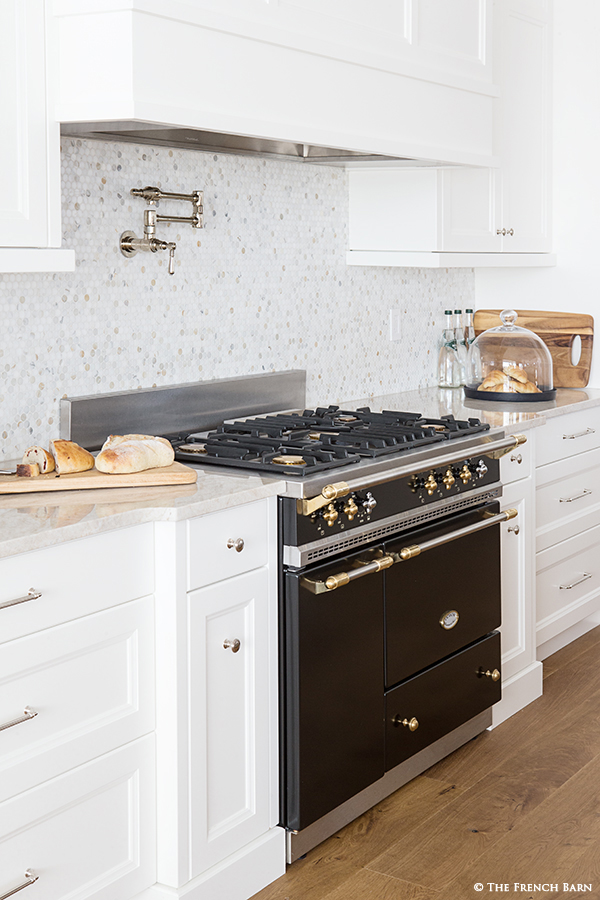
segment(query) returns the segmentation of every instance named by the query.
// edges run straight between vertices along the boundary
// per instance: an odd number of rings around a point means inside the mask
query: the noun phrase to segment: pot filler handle
[[[352,491],[370,487],[390,480],[393,476],[387,471],[379,475],[354,479],[350,482],[340,482],[325,486],[317,497],[297,500],[297,511],[300,515],[309,516],[334,500],[345,496]],[[527,437],[522,434],[508,436],[476,447],[477,452],[473,453],[474,456],[487,456],[494,459],[498,459],[512,451],[527,441]],[[433,468],[465,459],[466,452],[464,448],[450,453],[446,452],[438,458],[430,459],[426,468]]]
[[[330,576],[324,581],[315,581],[306,577],[301,578],[301,585],[311,592],[317,594],[332,591],[357,579],[390,567],[397,563],[411,559],[426,551],[514,518],[518,515],[518,510],[511,508],[497,514],[485,513],[483,521],[457,530],[446,535],[424,542],[419,545],[414,545],[403,548],[399,552],[384,556],[368,564],[349,571]]]

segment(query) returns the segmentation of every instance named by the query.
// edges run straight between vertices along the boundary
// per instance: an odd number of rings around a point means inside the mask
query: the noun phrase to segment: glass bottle
[[[456,346],[456,351],[460,370],[459,374],[460,384],[465,384],[466,380],[468,349],[466,344],[462,321],[462,311],[459,309],[454,309],[454,334]]]
[[[468,350],[476,337],[473,320],[473,309],[466,309],[465,312],[464,335],[467,348]]]
[[[438,363],[438,385],[441,387],[460,387],[460,366],[457,354],[456,344],[452,319],[452,310],[445,310],[445,325],[442,335],[439,352]]]

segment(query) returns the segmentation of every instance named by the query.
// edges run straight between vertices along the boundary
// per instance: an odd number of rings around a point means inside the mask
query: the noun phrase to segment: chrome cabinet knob
[[[520,533],[520,529],[518,523],[517,525],[511,526],[508,527],[508,532],[511,532],[517,535]]]
[[[517,464],[521,464],[523,460],[523,458],[521,454],[517,454],[515,455],[511,455],[510,457],[510,461],[512,462],[516,462]]]
[[[236,552],[242,552],[245,546],[243,538],[232,539],[234,538],[229,538],[227,542],[227,548],[236,550]]]
[[[223,644],[223,649],[231,649],[233,653],[237,653],[241,647],[241,643],[239,639],[226,639]]]

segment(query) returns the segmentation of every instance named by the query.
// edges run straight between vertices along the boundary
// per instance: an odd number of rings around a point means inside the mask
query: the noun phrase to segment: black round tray
[[[556,399],[556,389],[544,390],[539,393],[519,393],[480,391],[473,387],[464,385],[464,393],[466,398],[487,401],[492,401],[508,403],[518,403],[547,402]]]

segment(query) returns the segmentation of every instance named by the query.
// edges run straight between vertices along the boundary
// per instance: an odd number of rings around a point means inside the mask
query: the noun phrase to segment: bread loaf
[[[40,446],[33,446],[25,450],[23,457],[22,463],[27,464],[38,464],[41,475],[54,471],[55,465],[53,455]]]
[[[94,458],[92,454],[74,442],[65,440],[50,441],[50,451],[53,457],[56,471],[58,475],[68,474],[86,471],[94,467]]]
[[[174,462],[174,451],[169,441],[163,438],[147,435],[132,434],[128,435],[111,435],[104,444],[96,459],[96,468],[100,471],[107,474],[126,474],[138,472],[153,468],[169,466]]]
[[[17,476],[24,477],[36,477],[40,475],[40,468],[37,463],[25,464],[21,463],[16,466],[16,472]]]

